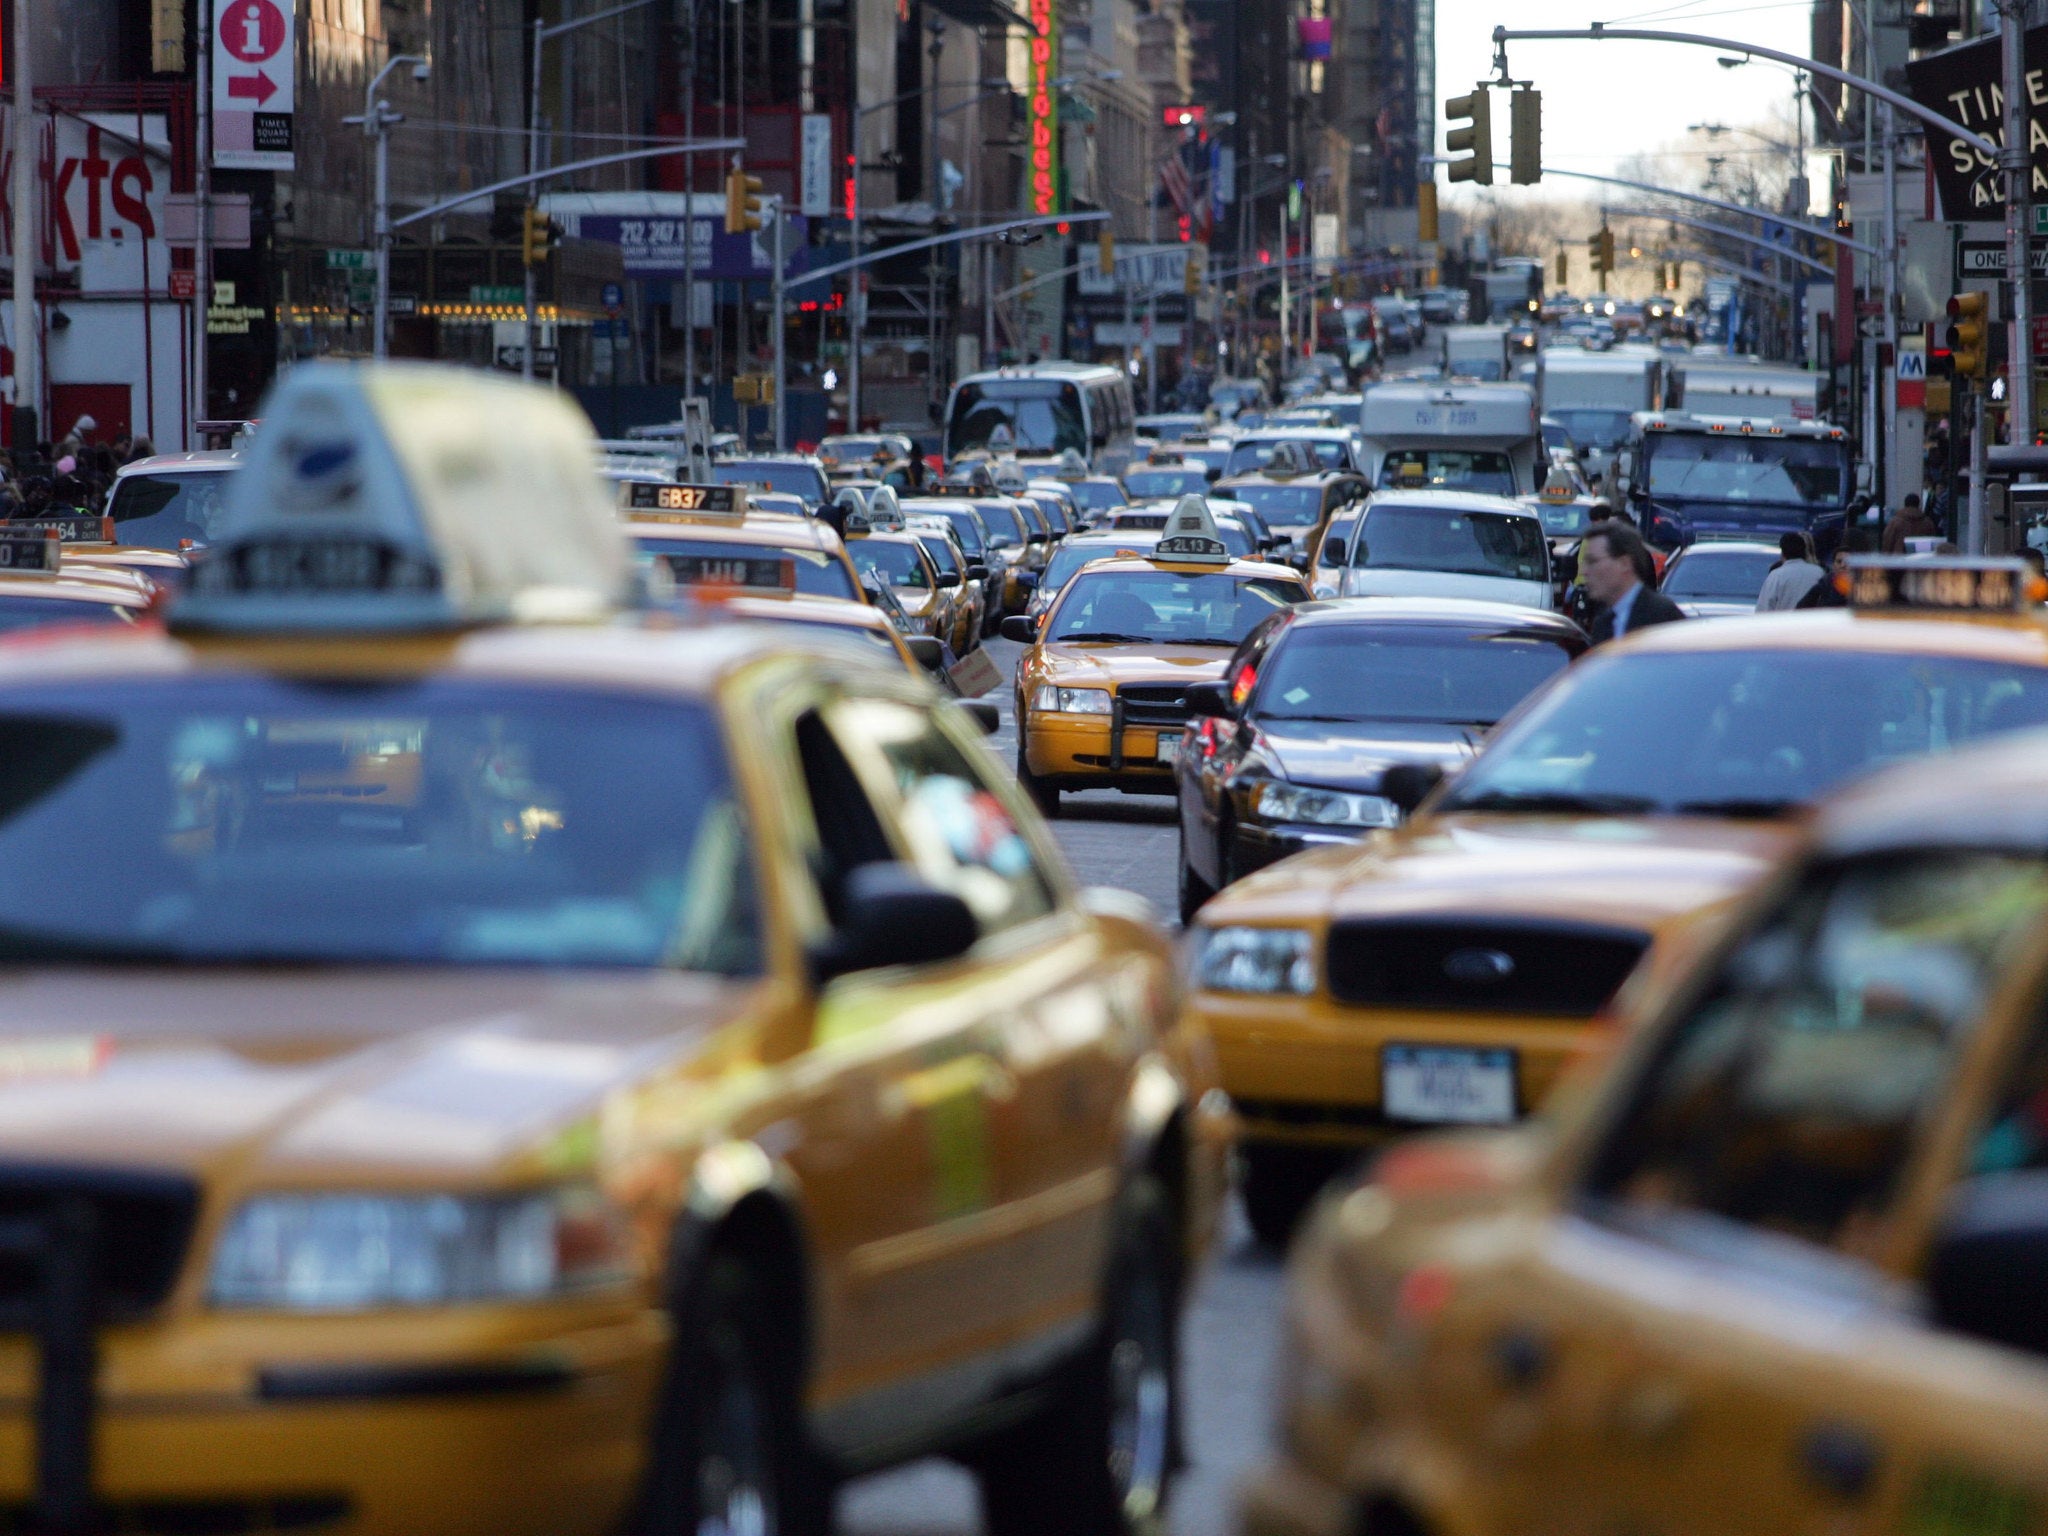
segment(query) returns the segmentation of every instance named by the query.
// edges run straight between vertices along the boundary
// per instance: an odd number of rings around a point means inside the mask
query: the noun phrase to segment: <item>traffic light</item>
[[[1950,322],[1946,336],[1955,376],[1981,380],[1987,375],[1989,358],[1987,318],[1988,312],[1988,294],[1981,292],[1953,294],[1946,304]]]
[[[1191,298],[1198,296],[1202,291],[1205,273],[1205,262],[1195,249],[1191,248],[1186,254],[1184,261],[1184,294]]]
[[[561,227],[539,207],[530,205],[523,210],[521,229],[522,256],[524,264],[530,267],[546,261],[561,235]]]
[[[1568,284],[1568,262],[1567,253],[1561,249],[1556,253],[1555,264],[1555,286],[1561,290],[1565,289]]]
[[[1434,180],[1419,182],[1417,189],[1418,242],[1436,242],[1439,238],[1439,227],[1437,189]]]
[[[727,235],[762,229],[761,204],[762,180],[748,175],[739,166],[733,166],[726,179],[726,208],[724,226]]]
[[[1611,230],[1604,228],[1587,238],[1589,264],[1594,272],[1602,278],[1612,273],[1615,267],[1614,242]]]
[[[1446,134],[1446,147],[1453,152],[1470,151],[1471,159],[1450,161],[1448,179],[1453,182],[1470,181],[1483,185],[1493,185],[1493,156],[1490,119],[1490,88],[1481,81],[1469,95],[1446,100],[1446,118],[1452,122],[1466,121],[1467,126],[1453,128]]]
[[[1515,184],[1534,184],[1541,180],[1541,93],[1524,84],[1511,93],[1511,181]]]
[[[1099,234],[1098,245],[1098,274],[1104,278],[1114,277],[1116,263],[1116,249],[1114,231],[1105,223]]]

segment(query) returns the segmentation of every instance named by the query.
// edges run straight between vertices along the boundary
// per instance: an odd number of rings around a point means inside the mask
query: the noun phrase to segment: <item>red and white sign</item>
[[[285,0],[212,0],[214,17],[213,78],[213,164],[222,168],[288,170],[294,169],[293,117],[295,90],[294,7]]]
[[[190,269],[174,269],[168,275],[168,285],[170,294],[174,299],[189,300],[196,295],[197,287],[196,271]]]

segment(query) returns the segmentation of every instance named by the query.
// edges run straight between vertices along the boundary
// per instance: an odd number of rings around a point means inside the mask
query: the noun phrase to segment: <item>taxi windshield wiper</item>
[[[1131,642],[1146,643],[1150,637],[1132,635],[1114,632],[1097,632],[1081,631],[1049,637],[1056,642]]]
[[[1536,813],[1575,813],[1609,815],[1642,814],[1656,809],[1656,801],[1649,797],[1610,793],[1576,793],[1557,791],[1520,792],[1493,790],[1479,792],[1456,800],[1445,806],[1446,810],[1471,811],[1506,811]]]
[[[1779,817],[1800,808],[1800,801],[1788,799],[1748,798],[1731,798],[1718,800],[1703,800],[1682,802],[1671,808],[1677,814],[1742,818],[1769,819]]]

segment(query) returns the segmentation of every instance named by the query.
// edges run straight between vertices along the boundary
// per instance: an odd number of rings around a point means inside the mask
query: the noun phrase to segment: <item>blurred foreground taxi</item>
[[[1277,1460],[1247,1492],[1248,1536],[1352,1536],[1363,1530],[1498,1536],[1516,1533],[2030,1532],[2048,1504],[2048,968],[2048,740],[2031,732],[1942,762],[1893,769],[1840,797],[1716,943],[1625,995],[1632,1042],[1548,1127],[1421,1139],[1386,1153],[1368,1179],[1326,1201],[1294,1252]]]
[[[2048,720],[2048,627],[2020,600],[2016,562],[1918,562],[1862,570],[1854,609],[1666,625],[1594,651],[1516,710],[1444,788],[1415,808],[1443,768],[1401,763],[1383,773],[1377,793],[1413,815],[1396,831],[1286,859],[1229,887],[1201,908],[1191,934],[1194,1013],[1216,1045],[1242,1123],[1246,1210],[1260,1236],[1278,1244],[1323,1179],[1359,1150],[1428,1125],[1508,1123],[1541,1106],[1567,1063],[1613,1035],[1602,1009],[1652,944],[1720,911],[1761,876],[1813,801],[1858,773]]]
[[[1308,596],[1298,574],[1287,567],[1231,556],[1202,495],[1183,496],[1164,532],[1145,554],[1115,555],[1085,565],[1067,581],[1044,616],[1005,619],[1003,634],[1031,646],[1017,666],[1018,778],[1048,814],[1057,814],[1061,790],[1103,787],[1171,794],[1174,761],[1189,719],[1188,687],[1219,678],[1230,653],[1261,620]]]
[[[172,628],[0,654],[0,1521],[51,1530],[403,1533],[823,1532],[833,1478],[941,1448],[973,1465],[1000,1529],[1125,1532],[1155,1514],[1174,1463],[1176,1316],[1219,1200],[1225,1118],[1203,1047],[1175,1029],[1171,951],[1131,900],[1077,893],[1044,828],[965,717],[895,666],[731,619],[666,629],[622,620],[635,554],[591,466],[587,426],[545,390],[419,365],[356,369],[308,363],[281,384]]]

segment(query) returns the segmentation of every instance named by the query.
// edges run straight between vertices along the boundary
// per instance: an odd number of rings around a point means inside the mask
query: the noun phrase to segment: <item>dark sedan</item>
[[[1234,654],[1221,682],[1190,688],[1191,728],[1176,766],[1180,829],[1179,888],[1183,921],[1222,886],[1279,858],[1317,846],[1355,841],[1376,828],[1397,825],[1403,812],[1382,781],[1390,766],[1422,761],[1453,769],[1476,751],[1482,734],[1587,648],[1587,636],[1558,614],[1504,604],[1437,598],[1370,598],[1309,602],[1276,615],[1250,634]]]

